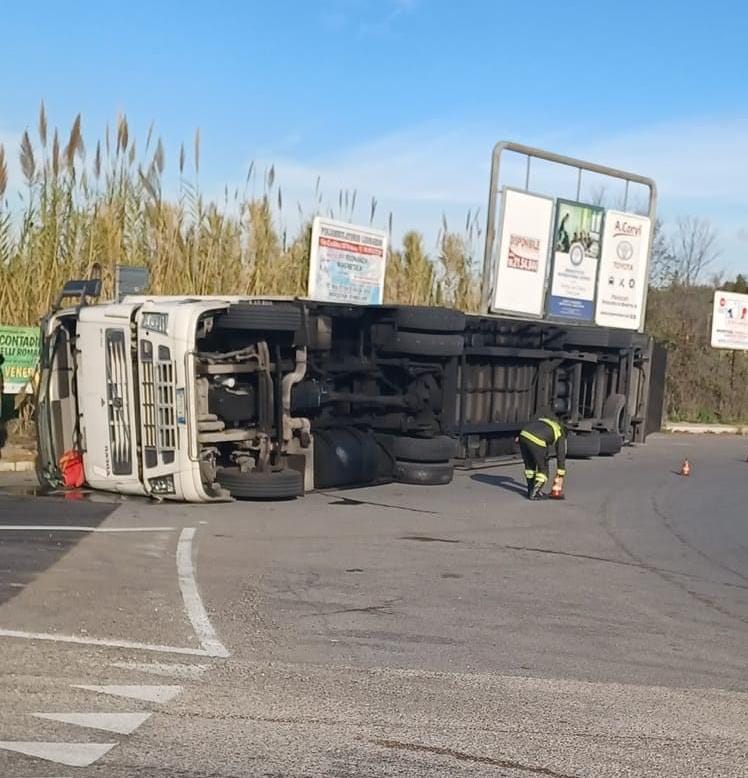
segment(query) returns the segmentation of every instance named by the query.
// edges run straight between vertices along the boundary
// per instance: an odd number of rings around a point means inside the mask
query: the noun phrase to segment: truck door
[[[79,407],[84,453],[84,468],[88,484],[94,488],[132,494],[144,494],[139,472],[136,410],[130,323],[133,310],[131,306],[113,305],[83,308],[80,313],[76,359],[77,359]]]

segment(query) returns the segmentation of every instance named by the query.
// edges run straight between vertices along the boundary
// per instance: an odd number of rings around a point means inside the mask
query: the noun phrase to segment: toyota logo
[[[572,265],[577,266],[581,265],[584,259],[584,249],[582,243],[575,243],[570,247],[569,256]]]
[[[624,240],[619,242],[616,248],[616,253],[620,260],[625,261],[629,261],[634,253],[633,245],[628,241]]]

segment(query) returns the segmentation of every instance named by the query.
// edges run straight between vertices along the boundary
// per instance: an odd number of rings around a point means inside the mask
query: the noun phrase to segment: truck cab
[[[41,377],[38,396],[39,473],[43,483],[53,487],[61,482],[59,462],[64,453],[72,450],[81,453],[86,483],[93,488],[127,494],[199,502],[227,500],[232,496],[223,483],[239,479],[260,495],[294,496],[303,492],[306,469],[302,441],[308,445],[308,436],[297,435],[297,469],[289,468],[286,456],[292,436],[283,440],[283,397],[274,390],[273,372],[295,373],[293,342],[295,330],[301,319],[298,307],[288,302],[231,297],[124,297],[119,303],[89,304],[85,292],[76,306],[56,309],[42,321]],[[87,282],[74,282],[65,293],[86,289]],[[296,422],[296,429],[303,432],[304,422]]]

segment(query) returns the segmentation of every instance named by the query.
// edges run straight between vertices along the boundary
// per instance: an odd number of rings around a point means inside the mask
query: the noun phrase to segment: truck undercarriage
[[[384,482],[449,483],[455,467],[515,453],[514,440],[522,425],[560,400],[570,432],[570,456],[614,455],[626,443],[642,442],[656,424],[661,381],[651,381],[662,356],[650,339],[637,333],[569,327],[414,306],[349,306],[297,300],[259,300],[232,298],[125,298],[120,304],[88,304],[83,293],[78,307],[56,310],[43,321],[42,377],[38,401],[40,476],[50,486],[61,483],[59,460],[67,450],[81,451],[87,483],[95,488],[181,500],[262,499],[298,496],[309,490]]]

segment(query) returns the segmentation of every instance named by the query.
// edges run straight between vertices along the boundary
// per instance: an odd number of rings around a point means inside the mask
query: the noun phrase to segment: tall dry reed
[[[220,203],[206,200],[199,187],[201,142],[197,132],[189,155],[182,144],[177,160],[178,184],[174,197],[165,195],[166,150],[150,127],[143,145],[139,146],[124,115],[94,145],[85,144],[80,114],[65,135],[50,126],[42,103],[33,139],[28,130],[22,137],[18,156],[23,179],[18,207],[7,202],[9,149],[0,148],[0,324],[33,324],[44,313],[66,280],[101,272],[107,294],[112,294],[115,265],[145,265],[150,269],[151,292],[166,294],[206,294],[223,293],[302,296],[306,292],[312,216],[319,213],[355,221],[358,192],[340,190],[332,208],[327,203],[317,179],[313,212],[306,215],[298,205],[300,229],[289,237],[283,195],[272,166],[261,174],[251,164],[243,191],[225,192]],[[472,310],[476,304],[473,258],[480,236],[476,218],[468,215],[464,235],[453,234],[443,225],[435,257],[429,256],[419,233],[406,233],[401,247],[391,249],[386,282],[386,302],[441,303]],[[378,203],[373,197],[366,211],[371,224],[377,217]]]

